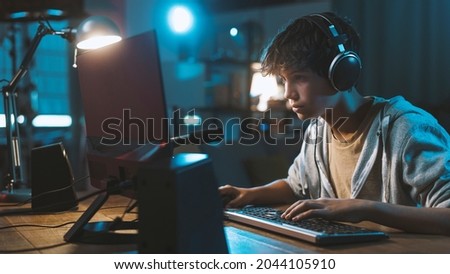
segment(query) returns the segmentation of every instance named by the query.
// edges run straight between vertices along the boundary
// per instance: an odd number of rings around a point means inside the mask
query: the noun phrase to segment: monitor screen
[[[102,138],[102,145],[114,145],[153,142],[158,143],[167,141],[168,129],[164,124],[164,120],[167,116],[159,57],[155,32],[149,31],[106,47],[84,53],[78,56],[78,71],[86,124],[86,130],[88,138]]]
[[[87,152],[91,182],[95,187],[103,188],[107,177],[116,176],[120,180],[124,180],[135,171],[135,162],[146,155],[159,144],[168,142],[169,132],[167,114],[156,36],[155,31],[150,31],[125,39],[120,42],[98,49],[83,53],[78,56],[78,71],[83,108],[85,117],[88,152]],[[130,163],[118,162],[125,159]],[[130,155],[137,158],[126,158]]]

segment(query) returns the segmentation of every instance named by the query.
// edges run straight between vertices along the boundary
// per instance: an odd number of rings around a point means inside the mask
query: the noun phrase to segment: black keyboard
[[[280,217],[283,211],[268,207],[261,207],[250,206],[240,209],[227,209],[224,214],[228,219],[256,226],[317,244],[331,244],[369,241],[388,238],[384,232],[371,230],[351,225],[334,222],[318,218],[301,220],[297,222],[286,220]]]

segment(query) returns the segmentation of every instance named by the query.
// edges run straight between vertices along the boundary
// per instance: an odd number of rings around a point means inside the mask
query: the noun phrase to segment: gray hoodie
[[[398,96],[388,100],[374,96],[374,104],[384,104],[380,111],[375,117],[370,128],[353,175],[351,185],[351,198],[367,199],[371,200],[411,206],[438,207],[450,207],[450,137],[446,130],[440,126],[435,118],[423,110],[412,105],[402,97]],[[328,124],[321,118],[311,123],[305,133],[303,144],[299,154],[294,161],[289,170],[286,180],[290,186],[299,198],[318,198],[322,197],[335,198],[335,193],[329,181],[328,150],[327,142],[330,132]]]

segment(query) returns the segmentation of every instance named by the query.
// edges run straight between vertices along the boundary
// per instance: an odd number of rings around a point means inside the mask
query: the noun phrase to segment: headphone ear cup
[[[356,53],[351,51],[347,51],[339,54],[335,57],[330,65],[329,70],[328,76],[331,83],[333,87],[338,91],[344,91],[348,90],[353,87],[356,83],[359,77],[362,68],[361,61],[359,57]]]

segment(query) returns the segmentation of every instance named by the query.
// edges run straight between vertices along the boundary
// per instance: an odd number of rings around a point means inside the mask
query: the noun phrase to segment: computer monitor
[[[136,173],[136,162],[144,162],[150,158],[152,153],[159,148],[159,144],[168,142],[169,130],[165,100],[156,35],[154,31],[148,31],[103,48],[86,52],[78,56],[78,70],[81,95],[85,118],[88,150],[87,154],[91,185],[101,189],[105,188],[107,183],[106,179],[112,176],[121,181],[127,180],[131,173]]]
[[[99,195],[80,218],[64,236],[65,241],[82,241],[114,243],[126,243],[139,241],[139,251],[145,253],[166,253],[171,252],[188,253],[223,253],[228,252],[224,235],[222,207],[210,159],[206,154],[178,154],[172,157],[171,145],[174,139],[169,140],[169,128],[155,31],[149,31],[104,48],[87,52],[78,56],[78,67],[81,95],[85,117],[88,148],[87,155],[91,185],[107,191]],[[139,207],[138,236],[132,233],[113,233],[111,228],[120,226],[117,222],[89,223],[90,219],[105,202],[110,192],[112,182],[129,182],[137,188],[137,194],[133,187],[128,193],[119,190],[119,194],[138,198]],[[165,209],[159,219],[155,220],[153,204]],[[125,229],[136,228],[136,222],[122,222],[121,227]],[[208,136],[202,136],[201,140],[209,141]],[[163,216],[170,215],[170,219]]]

